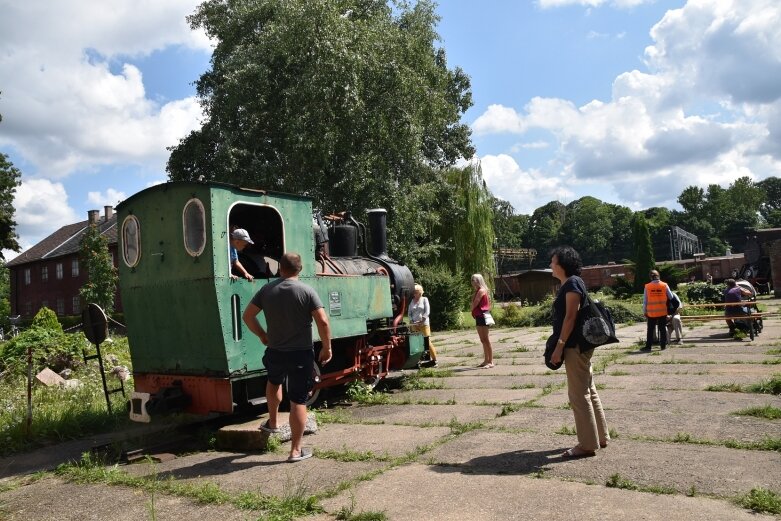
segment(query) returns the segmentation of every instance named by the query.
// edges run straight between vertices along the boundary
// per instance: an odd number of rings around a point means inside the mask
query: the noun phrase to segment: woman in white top
[[[414,290],[413,299],[410,304],[408,313],[411,323],[411,330],[423,333],[424,340],[424,360],[428,354],[428,359],[421,365],[437,367],[436,352],[433,345],[430,340],[431,331],[429,318],[430,312],[430,307],[428,298],[423,296],[423,289],[421,285],[415,283]]]

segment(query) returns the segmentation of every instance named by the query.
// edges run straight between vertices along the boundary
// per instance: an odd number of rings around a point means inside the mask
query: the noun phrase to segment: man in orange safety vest
[[[668,311],[668,302],[674,298],[668,285],[660,280],[660,276],[658,270],[653,270],[649,273],[651,281],[645,285],[643,301],[643,312],[647,320],[647,332],[646,345],[640,351],[650,352],[654,336],[654,331],[658,331],[658,334],[661,351],[667,348],[667,342],[666,319]]]

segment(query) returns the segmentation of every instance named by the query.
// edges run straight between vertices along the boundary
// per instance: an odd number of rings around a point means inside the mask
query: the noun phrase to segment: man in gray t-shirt
[[[318,357],[321,364],[326,364],[331,358],[330,325],[321,300],[314,290],[297,279],[302,267],[300,255],[290,252],[283,255],[280,261],[280,279],[264,286],[259,290],[243,313],[243,320],[251,331],[256,334],[267,348],[262,361],[268,372],[266,391],[269,417],[259,428],[265,432],[272,433],[278,432],[277,415],[282,396],[281,385],[287,377],[290,404],[291,449],[288,461],[295,462],[311,457],[312,451],[301,446],[307,413],[305,404],[314,384],[314,355],[311,323],[315,320],[322,346]],[[261,310],[265,315],[268,332],[262,328],[257,318]]]

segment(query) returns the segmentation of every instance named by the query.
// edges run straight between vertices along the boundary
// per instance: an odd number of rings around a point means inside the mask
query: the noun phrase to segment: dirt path
[[[595,458],[564,462],[558,454],[576,443],[563,372],[548,372],[541,362],[546,328],[500,329],[492,330],[497,368],[476,369],[482,352],[475,331],[451,332],[435,335],[440,365],[431,377],[417,379],[415,388],[394,390],[386,404],[339,406],[320,416],[318,435],[306,437],[305,444],[315,448],[315,458],[296,464],[283,464],[286,448],[266,454],[219,451],[184,454],[164,463],[122,466],[117,469],[132,478],[148,477],[182,486],[153,494],[141,485],[110,486],[104,482],[79,484],[49,475],[30,481],[31,468],[18,467],[0,482],[0,520],[172,519],[259,519],[265,511],[229,501],[202,504],[205,498],[180,492],[208,484],[233,499],[245,493],[274,498],[316,496],[315,501],[324,511],[306,519],[336,519],[337,513],[382,513],[390,520],[448,519],[645,520],[758,520],[776,517],[756,514],[737,506],[731,499],[758,487],[781,493],[781,421],[734,414],[751,407],[781,407],[781,396],[713,391],[714,386],[750,386],[781,372],[781,321],[773,318],[755,341],[726,339],[723,323],[708,323],[685,328],[684,343],[662,352],[638,353],[636,342],[645,336],[645,323],[620,327],[621,343],[595,352],[596,380],[614,438]],[[58,460],[56,452],[49,454],[49,466]]]

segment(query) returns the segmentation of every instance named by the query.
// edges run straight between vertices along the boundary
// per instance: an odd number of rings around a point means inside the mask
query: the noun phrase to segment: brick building
[[[81,313],[83,303],[80,301],[79,290],[87,281],[87,274],[80,261],[80,244],[89,224],[96,224],[109,243],[109,248],[115,268],[118,262],[117,249],[117,234],[116,217],[111,206],[105,206],[102,217],[99,210],[89,210],[87,220],[64,226],[6,264],[9,270],[10,280],[10,303],[12,316],[21,315],[23,320],[30,320],[43,306],[54,310],[58,316],[77,315]],[[115,297],[115,311],[122,312],[121,300],[118,291]]]

